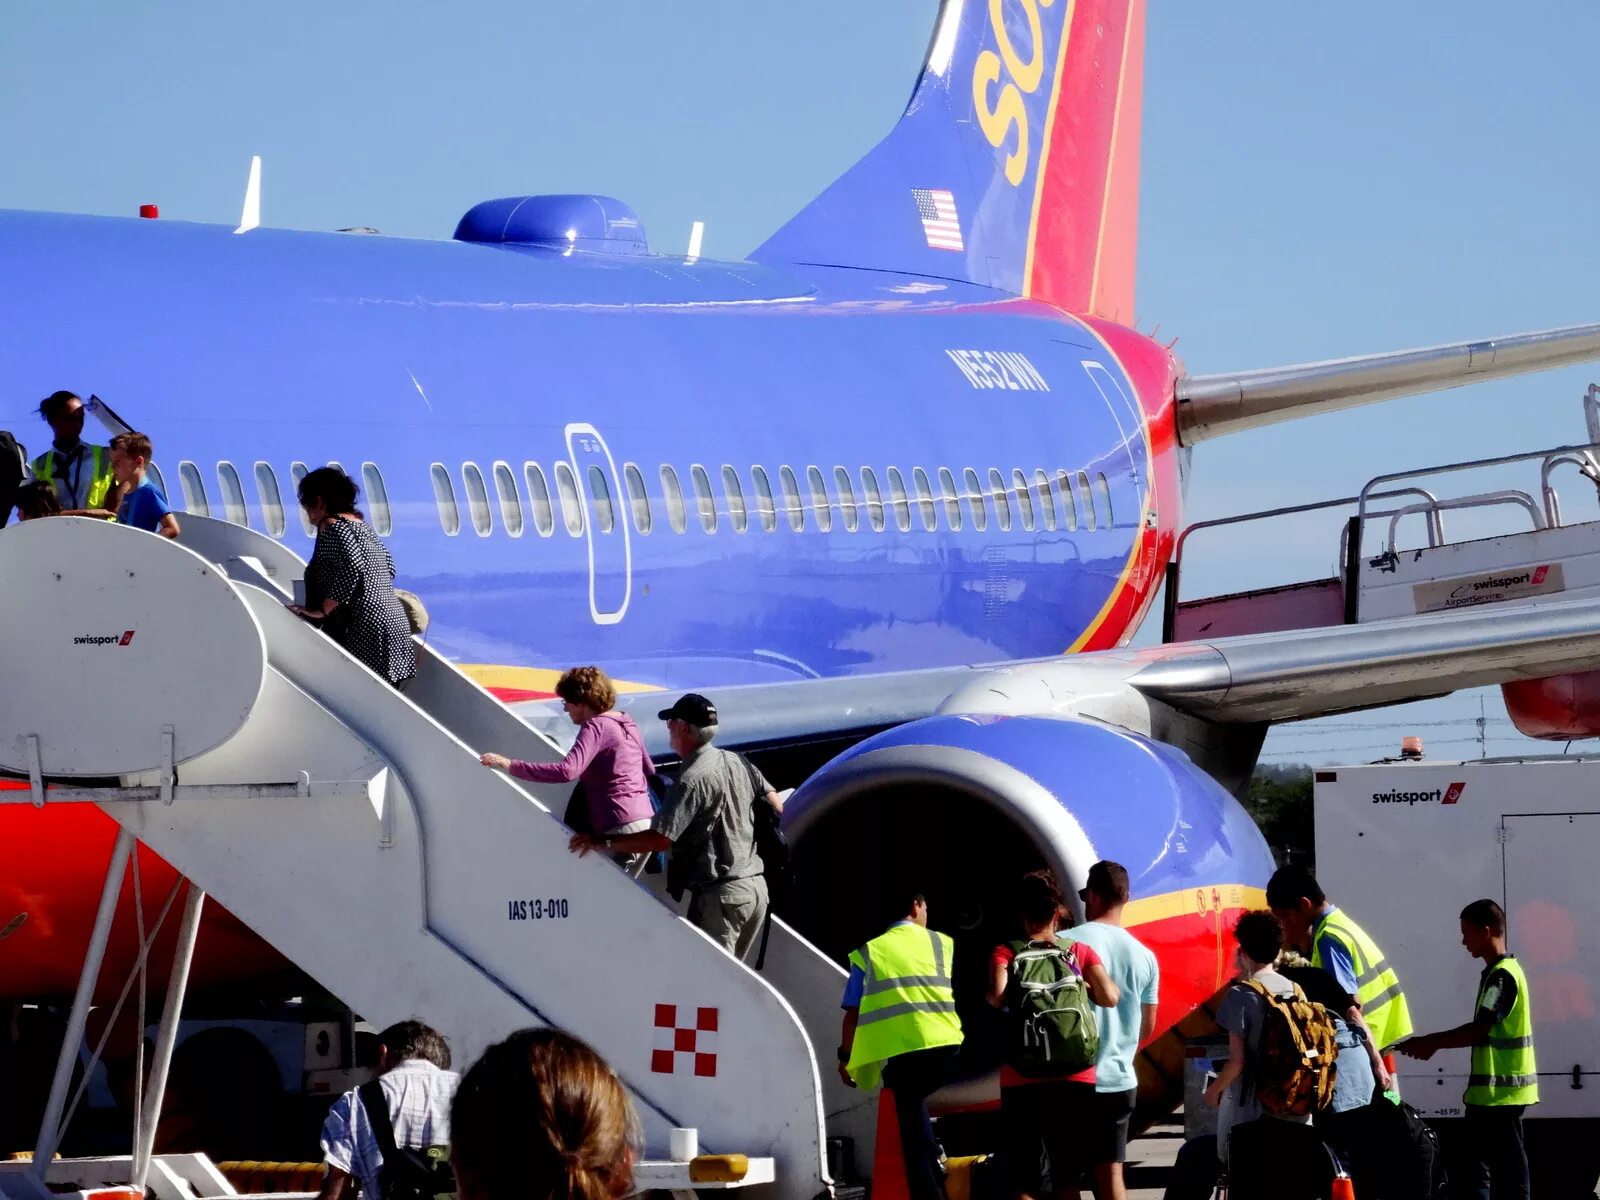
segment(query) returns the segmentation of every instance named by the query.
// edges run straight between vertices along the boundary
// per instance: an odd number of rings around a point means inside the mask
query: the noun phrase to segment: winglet
[[[239,235],[255,229],[260,226],[260,205],[261,159],[258,155],[252,157],[245,197],[239,226],[234,232]]]

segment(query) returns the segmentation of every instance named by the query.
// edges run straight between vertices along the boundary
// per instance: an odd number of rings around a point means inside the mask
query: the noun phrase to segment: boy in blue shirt
[[[116,481],[125,491],[117,513],[118,523],[173,538],[179,535],[179,525],[162,494],[147,477],[147,466],[152,454],[152,445],[148,435],[136,432],[125,432],[114,437],[110,444],[110,465]]]

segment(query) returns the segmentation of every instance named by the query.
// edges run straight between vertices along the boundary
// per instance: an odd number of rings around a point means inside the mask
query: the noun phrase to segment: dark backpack
[[[4,527],[7,523],[15,501],[17,491],[25,476],[25,450],[8,431],[0,430],[0,527]]]
[[[397,1146],[387,1102],[378,1079],[359,1087],[357,1095],[365,1110],[382,1156],[379,1187],[381,1195],[363,1200],[455,1200],[456,1186],[448,1146],[431,1146],[415,1150]]]
[[[1253,978],[1245,984],[1263,998],[1263,1013],[1259,1044],[1252,1058],[1251,1088],[1265,1114],[1280,1116],[1304,1116],[1320,1112],[1331,1103],[1336,1076],[1337,1028],[1333,1017],[1322,1005],[1309,1001],[1298,984],[1291,998],[1278,996]]]
[[[1072,1075],[1094,1065],[1099,1049],[1098,1024],[1088,986],[1074,952],[1055,943],[1021,942],[1013,943],[1007,1003],[1015,1023],[1008,1063],[1021,1074],[1033,1078],[1056,1078]]]
[[[1320,1136],[1320,1127],[1265,1117],[1233,1126],[1229,1134],[1229,1164],[1226,1174],[1228,1200],[1329,1200],[1338,1165]],[[1357,1190],[1358,1200],[1367,1200],[1367,1194]]]
[[[1348,1164],[1357,1195],[1362,1200],[1442,1200],[1448,1193],[1445,1159],[1438,1135],[1409,1104],[1392,1102],[1379,1091],[1371,1103],[1361,1108],[1316,1118],[1329,1143],[1341,1152]]]

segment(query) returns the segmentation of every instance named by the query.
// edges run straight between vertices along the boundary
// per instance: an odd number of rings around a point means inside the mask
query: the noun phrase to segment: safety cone
[[[910,1200],[908,1182],[896,1107],[891,1090],[883,1087],[880,1092],[879,1112],[877,1121],[871,1191],[873,1200]]]
[[[1355,1191],[1351,1177],[1341,1171],[1333,1180],[1331,1194],[1331,1200],[1355,1200]]]

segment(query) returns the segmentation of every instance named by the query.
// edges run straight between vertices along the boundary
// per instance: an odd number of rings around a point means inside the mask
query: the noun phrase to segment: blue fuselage
[[[19,213],[0,213],[0,421],[38,454],[50,440],[33,407],[58,387],[98,396],[155,442],[155,460],[176,507],[197,478],[213,516],[230,515],[228,463],[242,482],[245,518],[307,555],[311,546],[293,502],[294,464],[340,463],[363,483],[363,506],[391,547],[401,578],[429,604],[433,644],[463,662],[534,668],[598,661],[620,678],[665,686],[726,684],[881,671],[1059,653],[1080,640],[1122,586],[1148,510],[1151,452],[1132,386],[1103,340],[1058,310],[972,285],[863,270],[771,267],[541,248],[259,230],[240,236],[216,226]]]

